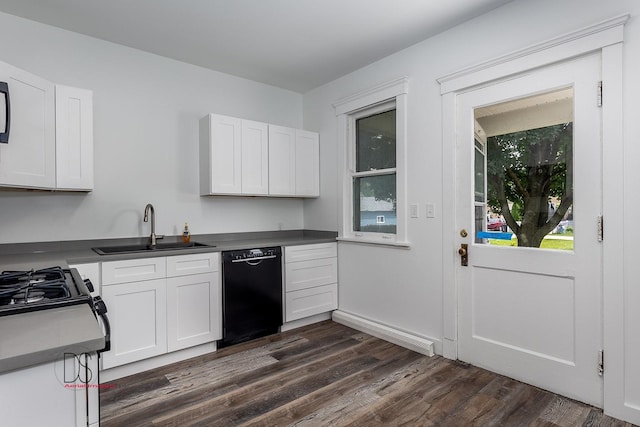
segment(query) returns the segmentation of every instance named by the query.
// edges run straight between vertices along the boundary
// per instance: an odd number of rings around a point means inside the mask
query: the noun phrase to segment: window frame
[[[339,197],[339,233],[338,240],[407,247],[410,243],[407,241],[406,170],[407,103],[408,78],[401,78],[364,91],[344,99],[334,104],[338,121],[339,139],[343,180]],[[396,234],[354,231],[353,177],[357,176],[385,175],[396,172]],[[356,148],[355,121],[360,118],[391,110],[395,108],[396,112],[396,168],[376,171],[356,172]]]

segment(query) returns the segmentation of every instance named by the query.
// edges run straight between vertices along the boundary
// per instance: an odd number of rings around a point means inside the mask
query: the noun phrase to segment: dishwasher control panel
[[[281,255],[281,247],[269,247],[267,248],[259,248],[242,250],[225,252],[223,255],[225,258],[234,261],[238,261],[255,259],[268,258],[273,258]]]

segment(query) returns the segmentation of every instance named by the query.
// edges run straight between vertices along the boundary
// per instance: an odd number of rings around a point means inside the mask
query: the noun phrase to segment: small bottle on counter
[[[190,233],[188,226],[188,225],[185,221],[184,229],[182,235],[182,241],[185,243],[189,243],[190,241],[191,236]]]

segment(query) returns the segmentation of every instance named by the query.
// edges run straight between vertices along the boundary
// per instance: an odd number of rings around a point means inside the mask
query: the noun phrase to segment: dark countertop
[[[311,230],[292,230],[290,231],[237,233],[197,235],[191,237],[192,242],[204,243],[212,246],[185,249],[154,251],[115,255],[100,255],[90,248],[96,247],[144,244],[148,238],[131,238],[11,244],[0,244],[0,271],[11,270],[26,270],[57,266],[66,267],[70,264],[80,264],[119,260],[178,255],[275,246],[289,246],[332,242],[336,241],[337,233]],[[3,317],[0,322],[0,373],[11,370],[57,360],[65,353],[80,353],[104,348],[104,335],[88,305],[78,305],[56,310],[47,310],[24,313]],[[169,236],[159,242],[179,242],[180,236]]]
[[[178,255],[194,253],[218,252],[232,250],[274,246],[289,246],[332,242],[336,241],[337,233],[329,231],[303,230],[279,231],[192,235],[191,242],[203,243],[211,246],[194,248],[173,250],[151,251],[140,253],[117,254],[111,255],[100,255],[91,249],[96,247],[144,244],[149,238],[127,238],[92,240],[6,244],[0,245],[0,271],[49,267],[56,265],[64,268],[70,264],[82,264],[109,261]],[[180,236],[168,236],[158,242],[180,242]]]

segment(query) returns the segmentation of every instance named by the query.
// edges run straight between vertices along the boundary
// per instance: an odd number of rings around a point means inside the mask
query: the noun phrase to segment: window
[[[397,203],[396,180],[396,115],[395,102],[390,102],[364,111],[352,117],[354,123],[353,130],[354,134],[349,136],[353,142],[354,153],[352,160],[354,164],[350,169],[352,185],[353,205],[353,221],[352,228],[353,232],[396,234],[397,215],[396,208]]]
[[[342,191],[342,208],[343,212],[339,239],[406,246],[405,167],[406,103],[407,79],[401,79],[348,98],[334,105],[338,118],[338,122],[342,137],[344,173]]]

